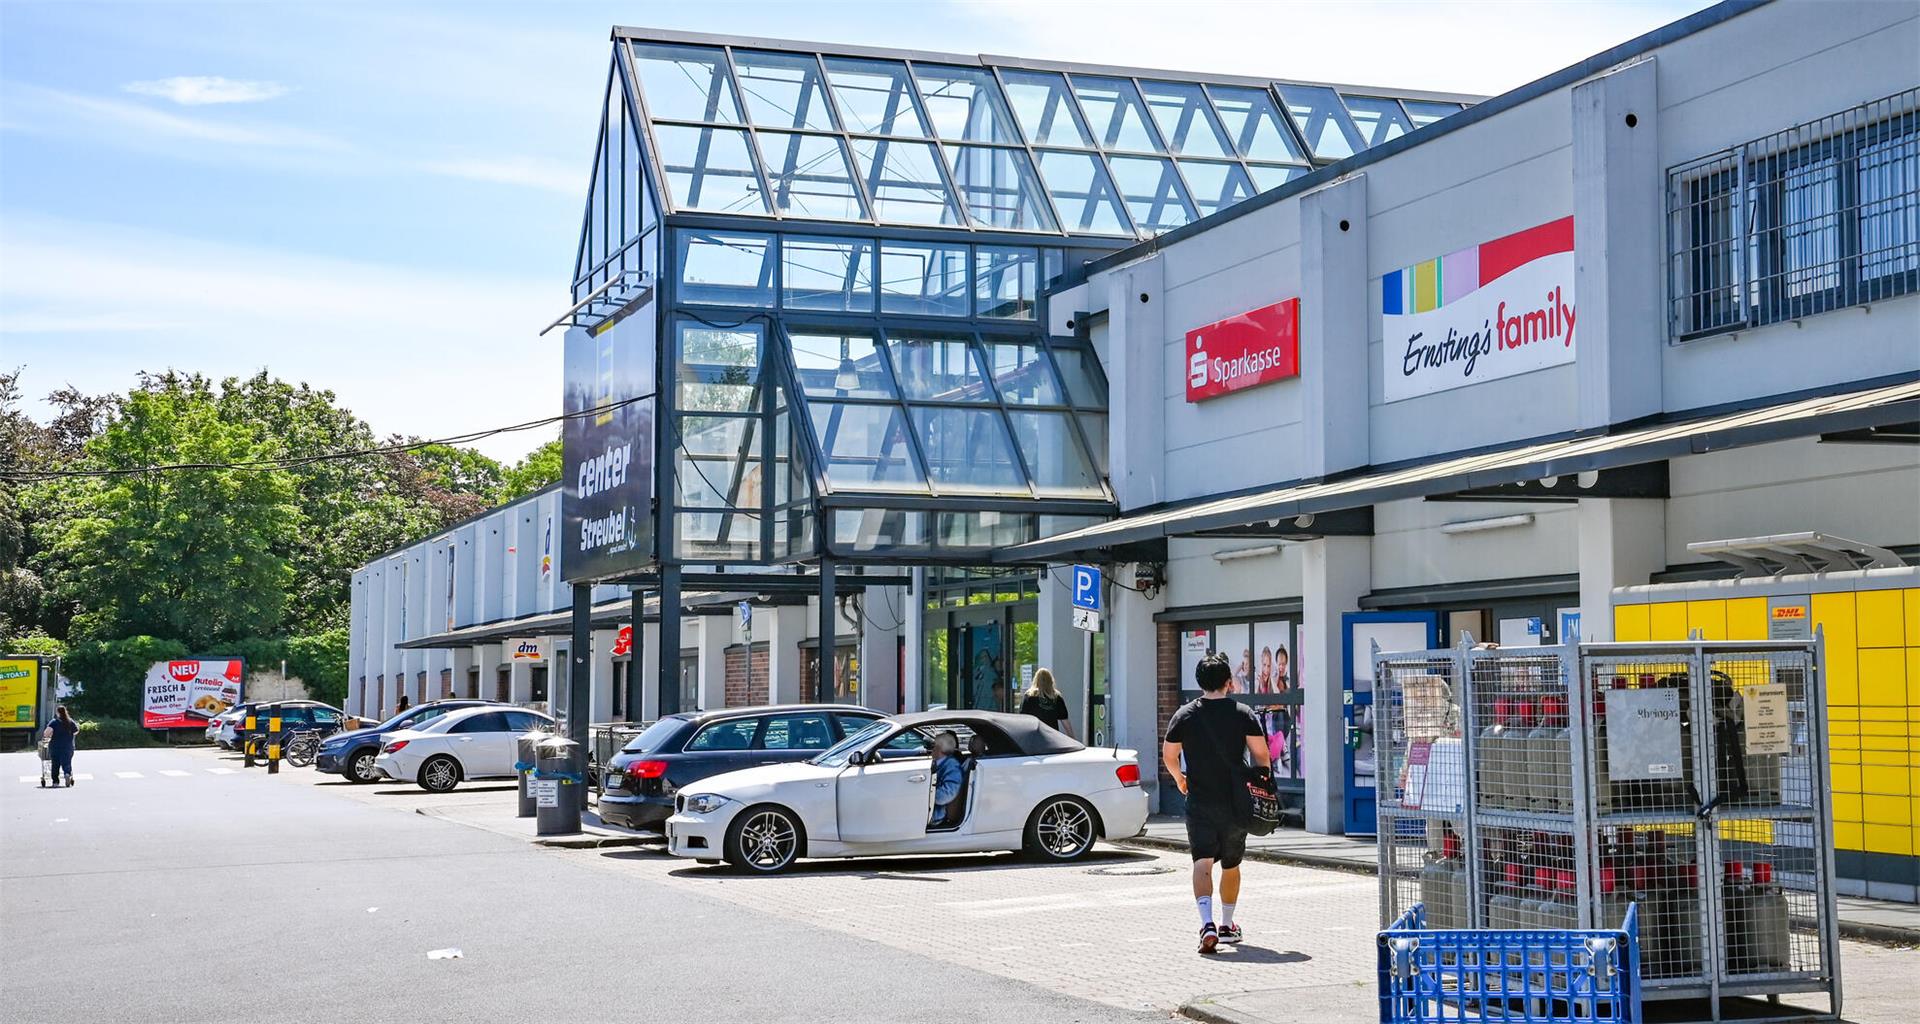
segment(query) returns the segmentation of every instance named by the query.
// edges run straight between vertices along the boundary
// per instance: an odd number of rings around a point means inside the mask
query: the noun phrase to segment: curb
[[[1183,1017],[1206,1024],[1266,1024],[1266,1022],[1220,1007],[1207,998],[1203,997],[1179,1006],[1176,1012]]]
[[[1920,946],[1920,929],[1848,920],[1843,918],[1838,921],[1838,932],[1841,937],[1887,946],[1908,947]],[[1371,864],[1323,856],[1248,849],[1243,858],[1247,860],[1340,871],[1377,877],[1377,867]],[[1114,841],[1119,845],[1185,853],[1189,847],[1183,842],[1144,836]],[[1193,1019],[1243,1024],[1243,1018],[1217,1016],[1218,1011],[1199,1008],[1199,1004],[1188,1004],[1196,1006],[1196,1012],[1217,1014],[1211,1017],[1200,1016]],[[1188,1017],[1187,1007],[1183,1006],[1180,1012]]]

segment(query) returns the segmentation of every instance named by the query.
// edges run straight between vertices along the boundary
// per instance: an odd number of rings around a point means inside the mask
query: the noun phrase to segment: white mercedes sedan
[[[726,860],[745,871],[780,872],[802,856],[816,858],[1025,850],[1041,860],[1066,861],[1084,856],[1099,838],[1126,838],[1140,833],[1149,813],[1135,750],[1088,747],[1026,715],[943,710],[897,716],[876,722],[810,760],[751,768],[702,779],[680,791],[665,828],[671,853],[710,864]],[[951,812],[930,823],[936,777],[929,750],[942,733],[951,733],[958,748],[961,784]]]
[[[517,758],[517,737],[535,728],[553,730],[555,720],[544,714],[515,707],[488,705],[457,710],[422,723],[419,727],[388,733],[373,766],[378,773],[393,781],[412,781],[432,792],[448,792],[465,780],[514,777]]]

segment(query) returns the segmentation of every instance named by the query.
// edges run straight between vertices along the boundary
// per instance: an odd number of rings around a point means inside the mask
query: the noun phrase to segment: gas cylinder
[[[1785,893],[1774,881],[1772,863],[1756,862],[1751,864],[1748,872],[1749,928],[1750,969],[1757,972],[1777,972],[1792,969],[1788,900]]]
[[[1468,928],[1466,875],[1460,853],[1460,838],[1443,823],[1442,845],[1439,851],[1429,851],[1420,874],[1421,901],[1426,907],[1427,927],[1438,929]]]
[[[1563,695],[1549,694],[1539,698],[1535,705],[1535,725],[1528,735],[1529,806],[1534,812],[1563,814],[1572,813],[1572,773],[1567,700]]]
[[[1521,905],[1524,887],[1524,866],[1516,859],[1508,859],[1500,864],[1493,896],[1488,900],[1487,927],[1494,929],[1511,929],[1525,927],[1520,923]]]
[[[1493,701],[1493,723],[1480,732],[1477,754],[1481,767],[1478,776],[1480,805],[1489,809],[1505,809],[1511,806],[1511,772],[1514,764],[1511,749],[1517,737],[1512,723],[1513,699],[1503,695]]]

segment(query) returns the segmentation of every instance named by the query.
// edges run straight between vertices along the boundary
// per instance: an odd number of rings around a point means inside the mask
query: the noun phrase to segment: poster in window
[[[1191,689],[1197,686],[1195,674],[1199,663],[1211,650],[1212,632],[1206,628],[1182,632],[1181,638],[1179,686],[1182,690]]]
[[[1218,626],[1215,631],[1216,651],[1226,657],[1233,672],[1233,679],[1238,692],[1245,693],[1251,692],[1254,669],[1254,658],[1250,625],[1245,623]]]
[[[1254,674],[1252,693],[1264,697],[1283,697],[1294,690],[1291,650],[1291,623],[1276,621],[1253,624]],[[1268,702],[1259,706],[1259,714],[1266,737],[1273,770],[1277,778],[1297,778],[1297,707]]]

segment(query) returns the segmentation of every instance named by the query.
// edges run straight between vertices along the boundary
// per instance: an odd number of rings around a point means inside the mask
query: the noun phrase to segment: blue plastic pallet
[[[1477,1024],[1485,1021],[1524,1024],[1641,1024],[1637,907],[1630,907],[1621,929],[1567,930],[1503,930],[1425,929],[1424,905],[1416,904],[1389,928],[1378,933],[1378,969],[1381,1024]]]

